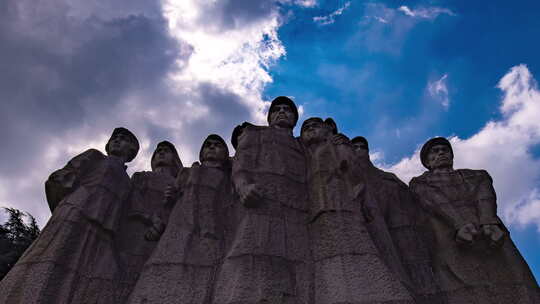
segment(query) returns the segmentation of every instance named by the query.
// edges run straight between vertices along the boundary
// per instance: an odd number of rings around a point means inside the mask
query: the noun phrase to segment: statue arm
[[[77,187],[78,179],[82,172],[86,171],[89,165],[97,161],[104,159],[106,157],[102,153],[94,149],[90,149],[76,156],[67,163],[65,167],[56,171],[51,174],[45,183],[45,188],[46,196],[51,212],[53,212],[56,207],[64,197],[71,193]]]
[[[440,195],[434,191],[430,191],[425,184],[419,182],[413,178],[410,183],[410,189],[414,199],[427,211],[437,216],[443,220],[446,224],[452,227],[457,231],[458,230],[467,224],[462,218],[454,209],[451,205],[447,204],[443,207],[438,204],[433,202],[432,199],[437,199],[437,195]]]
[[[481,171],[482,178],[478,189],[476,198],[478,202],[477,208],[479,217],[479,225],[502,225],[502,221],[498,218],[497,213],[496,194],[492,184],[492,179],[489,174],[485,171]]]

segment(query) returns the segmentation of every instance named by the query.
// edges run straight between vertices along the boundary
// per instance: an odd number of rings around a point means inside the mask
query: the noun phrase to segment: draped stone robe
[[[245,207],[237,200],[230,211],[233,229],[232,239],[227,248],[227,253],[218,276],[213,303],[225,304],[242,303],[309,303],[310,278],[308,233],[306,225],[307,216],[305,174],[305,157],[301,146],[288,130],[248,125],[240,137],[233,163],[233,179],[241,175],[262,188],[261,199],[254,207]]]
[[[451,304],[476,303],[483,304],[540,303],[538,286],[528,266],[508,236],[501,248],[490,248],[487,240],[480,238],[470,247],[457,245],[455,238],[458,229],[468,223],[472,223],[481,231],[481,225],[495,224],[508,233],[496,213],[496,197],[489,174],[483,170],[461,169],[446,173],[437,173],[426,172],[422,175],[411,180],[410,189],[418,196],[418,200],[429,213],[425,225],[431,236],[432,250],[434,257],[433,265],[436,278]]]
[[[398,274],[393,272],[385,262],[383,257],[377,249],[366,227],[366,222],[361,205],[362,201],[370,198],[365,197],[369,190],[362,177],[354,174],[352,164],[354,157],[351,147],[345,144],[336,145],[329,141],[308,147],[308,180],[310,199],[310,221],[311,249],[314,261],[314,304],[360,303],[415,303],[409,292],[401,282]],[[356,193],[363,186],[364,191]],[[389,247],[392,241],[388,237]]]
[[[145,236],[152,224],[152,216],[158,216],[166,223],[168,219],[171,208],[164,203],[164,192],[167,186],[174,185],[176,181],[175,177],[164,173],[148,171],[134,173],[132,177],[132,189],[121,219],[119,230],[117,234],[116,241],[117,246],[122,262],[122,271],[123,275],[121,281],[124,290],[123,294],[123,298],[127,298],[138,278],[145,262],[146,262],[157,245],[157,241],[148,241]]]
[[[184,303],[196,304],[210,303],[216,274],[223,258],[225,229],[222,215],[224,206],[230,205],[231,193],[230,171],[226,169],[215,168],[195,165],[191,168],[183,168],[179,174],[179,184],[182,194],[171,211],[166,229],[152,255],[144,266],[138,281],[127,303],[137,304]]]
[[[70,160],[66,166],[52,174],[46,184],[50,206],[54,209],[52,216],[39,236],[27,250],[10,272],[0,283],[0,303],[12,304],[53,303],[90,303],[94,304],[111,303],[118,303],[118,290],[119,268],[118,257],[115,251],[113,239],[116,232],[122,206],[129,192],[130,181],[122,161],[114,156],[108,157],[96,150],[91,149]]]
[[[416,204],[408,186],[399,179],[395,174],[378,169],[373,165],[369,159],[356,159],[356,169],[367,181],[371,200],[366,201],[370,209],[372,220],[367,227],[376,245],[386,262],[393,271],[400,276],[401,280],[411,291],[415,293],[417,302],[426,304],[445,303],[444,296],[440,294],[440,289],[433,277],[432,262],[426,237],[418,225],[418,220],[421,216],[423,210]]]

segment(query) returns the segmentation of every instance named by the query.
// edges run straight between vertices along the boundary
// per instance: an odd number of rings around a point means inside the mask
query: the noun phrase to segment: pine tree
[[[4,277],[15,264],[19,258],[24,252],[38,236],[40,232],[40,230],[35,219],[32,215],[13,208],[3,208],[9,215],[7,222],[0,226],[0,280]],[[28,224],[24,222],[24,217],[28,218]]]

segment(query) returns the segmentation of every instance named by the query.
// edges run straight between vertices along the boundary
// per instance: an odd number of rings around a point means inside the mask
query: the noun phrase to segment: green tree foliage
[[[4,224],[0,225],[0,280],[4,277],[15,264],[19,258],[35,239],[39,236],[40,230],[35,219],[32,215],[13,208],[3,208],[8,214],[9,218]],[[25,216],[28,220],[28,224],[24,220]]]

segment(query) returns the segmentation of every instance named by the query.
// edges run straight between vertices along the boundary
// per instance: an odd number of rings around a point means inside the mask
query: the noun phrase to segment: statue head
[[[368,142],[366,138],[362,136],[357,136],[352,139],[351,142],[353,149],[356,153],[362,157],[368,157],[369,155],[369,146]]]
[[[282,128],[293,129],[297,122],[298,118],[298,111],[296,106],[293,101],[289,98],[284,96],[279,96],[274,99],[271,104],[268,112],[267,119],[269,126]]]
[[[153,172],[159,167],[170,167],[175,169],[174,171],[176,172],[183,167],[182,163],[180,159],[177,151],[174,145],[168,141],[163,141],[158,143],[152,155],[151,160],[151,165]]]
[[[199,159],[202,164],[210,162],[218,163],[223,164],[229,161],[229,153],[228,148],[223,138],[215,134],[211,134],[206,138],[201,147],[199,155]]]
[[[443,168],[453,168],[453,151],[452,147],[450,143],[446,138],[440,137],[436,137],[427,141],[423,146],[421,150],[420,156],[422,164],[428,169],[431,170]]]
[[[105,149],[108,155],[112,155],[123,158],[127,162],[132,161],[136,156],[138,152],[139,148],[139,143],[135,135],[127,129],[122,127],[114,129],[112,134],[105,147]]]
[[[302,125],[301,130],[301,139],[304,144],[309,145],[322,142],[328,139],[332,135],[337,133],[337,127],[333,119],[329,118],[323,121],[320,117],[312,117],[305,120]]]

